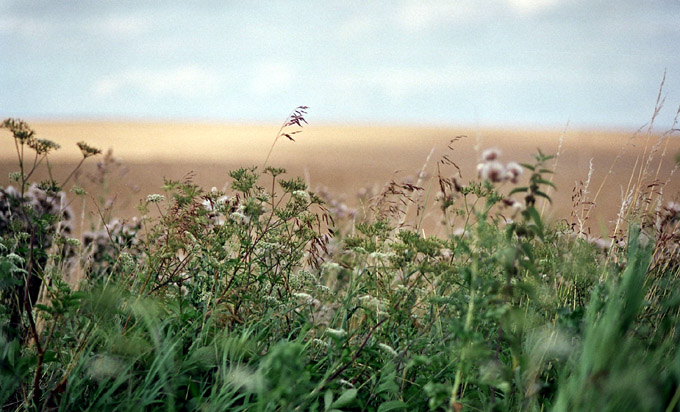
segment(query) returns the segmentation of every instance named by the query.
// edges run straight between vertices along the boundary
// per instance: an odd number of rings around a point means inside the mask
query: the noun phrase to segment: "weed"
[[[101,229],[85,232],[81,239],[73,239],[67,196],[53,179],[36,185],[30,179],[38,165],[49,167],[48,154],[59,145],[39,139],[25,122],[9,118],[2,125],[13,134],[20,168],[11,177],[19,186],[0,190],[0,391],[0,404],[7,410],[364,410],[529,411],[558,410],[675,410],[680,399],[680,358],[678,354],[680,209],[675,202],[661,202],[663,181],[647,192],[641,184],[654,170],[647,158],[664,146],[650,146],[622,208],[614,242],[604,249],[594,244],[584,225],[588,217],[590,176],[575,192],[572,224],[547,221],[541,211],[551,203],[553,157],[538,151],[529,163],[502,162],[498,149],[482,151],[477,178],[465,183],[451,152],[430,167],[431,152],[415,180],[392,179],[382,190],[370,188],[361,193],[362,206],[354,211],[326,192],[311,192],[303,179],[286,177],[286,170],[266,166],[278,138],[294,139],[289,127],[302,127],[307,107],[299,106],[283,124],[262,166],[229,171],[230,180],[223,190],[202,190],[189,174],[180,180],[166,180],[160,193],[146,195],[138,207],[141,217],[125,223],[100,210]],[[439,236],[426,236],[421,224],[425,215],[436,215],[442,223]],[[100,151],[80,143],[84,160]],[[428,204],[430,190],[438,187],[435,206]],[[77,284],[67,275],[75,269],[83,275]]]

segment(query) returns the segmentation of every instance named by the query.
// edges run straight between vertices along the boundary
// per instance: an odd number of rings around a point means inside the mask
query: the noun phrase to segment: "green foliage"
[[[548,157],[540,152],[524,168],[530,171],[526,186],[505,187],[497,170],[487,170],[488,179],[462,184],[440,178],[444,236],[423,236],[418,220],[410,227],[403,209],[378,204],[351,224],[335,224],[324,204],[300,178],[283,178],[284,170],[267,167],[261,176],[255,167],[232,171],[230,192],[204,191],[188,179],[164,183],[165,195],[149,195],[139,208],[143,215],[136,225],[108,224],[106,235],[77,242],[58,229],[67,221],[62,209],[34,208],[27,194],[61,197],[58,186],[30,186],[28,167],[15,175],[23,191],[2,191],[11,218],[0,222],[0,402],[4,410],[292,410],[331,411],[484,410],[489,411],[674,410],[680,400],[679,312],[680,303],[678,267],[666,256],[664,240],[676,235],[675,216],[659,232],[631,225],[626,245],[604,252],[560,225],[544,221],[535,204],[540,197],[549,201]],[[45,149],[26,123],[10,119],[3,123],[19,144]],[[402,205],[414,203],[409,187],[394,184],[388,196],[404,196]],[[70,284],[63,279],[79,265],[84,277],[79,285]],[[82,144],[83,159],[98,151]],[[511,198],[521,193],[523,202]]]

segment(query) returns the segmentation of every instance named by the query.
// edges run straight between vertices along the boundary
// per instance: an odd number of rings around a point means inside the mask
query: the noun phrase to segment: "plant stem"
[[[477,259],[472,259],[472,266],[470,282],[470,288],[471,288],[466,317],[464,328],[465,333],[468,334],[471,328],[475,306],[476,292],[474,283],[476,278],[477,270]],[[462,370],[464,366],[465,358],[465,352],[462,351],[455,377],[454,384],[451,391],[451,396],[450,405],[452,409],[456,410],[453,406],[457,404],[458,394],[462,379]]]

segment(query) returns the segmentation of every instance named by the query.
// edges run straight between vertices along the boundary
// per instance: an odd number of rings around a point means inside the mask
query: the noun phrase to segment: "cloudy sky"
[[[667,108],[661,119],[668,126],[680,101],[680,0],[507,0],[269,1],[108,1],[0,0],[0,117],[17,116],[32,119],[164,119],[257,122],[281,121],[295,105],[310,105],[309,119],[315,122],[562,127],[569,120],[575,127],[638,127],[649,120],[663,74],[666,69]]]

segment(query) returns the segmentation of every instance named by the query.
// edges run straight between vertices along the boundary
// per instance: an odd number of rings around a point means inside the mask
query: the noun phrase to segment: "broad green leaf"
[[[331,390],[330,389],[326,391],[324,395],[324,406],[325,410],[327,410],[331,409],[333,402],[333,394]]]
[[[407,405],[405,402],[398,400],[395,400],[391,401],[387,401],[381,404],[378,408],[378,412],[383,412],[406,409]]]
[[[333,408],[341,408],[346,406],[350,404],[355,400],[359,390],[352,388],[354,389],[349,389],[343,392],[338,399],[333,402],[331,406]]]

